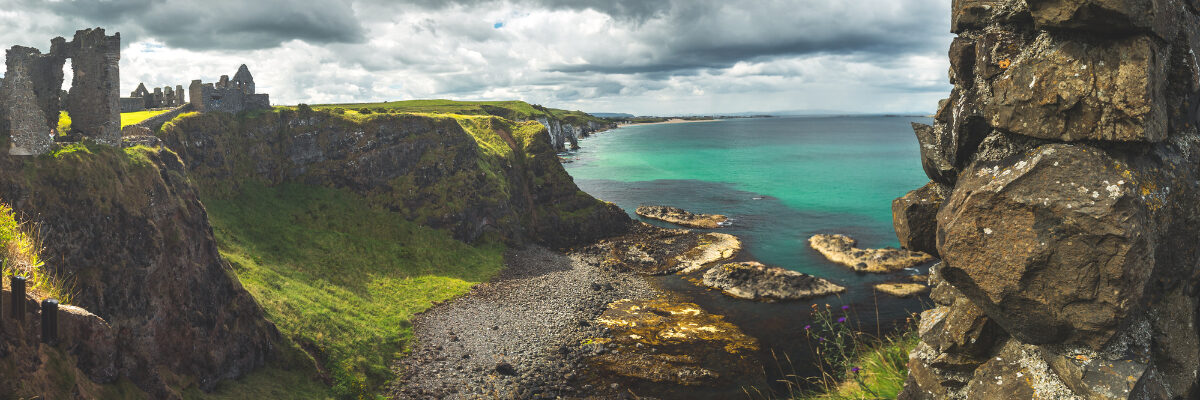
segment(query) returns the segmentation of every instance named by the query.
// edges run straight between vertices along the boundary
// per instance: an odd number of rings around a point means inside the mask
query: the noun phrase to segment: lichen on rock
[[[822,278],[777,267],[769,267],[757,262],[742,262],[738,263],[728,263],[709,269],[703,276],[702,282],[706,286],[722,290],[726,294],[733,297],[751,300],[773,301],[780,300],[795,300],[822,296],[844,292],[845,288]]]
[[[625,271],[631,271],[649,275],[662,275],[675,273],[688,274],[710,267],[716,263],[734,258],[741,249],[741,241],[733,235],[712,232],[700,233],[682,229],[666,229],[639,222],[627,234],[601,240],[584,248],[583,252],[602,257],[602,267]]]
[[[901,298],[911,297],[928,291],[928,287],[926,285],[919,283],[893,282],[874,284],[873,288],[877,291]]]
[[[645,218],[653,219],[691,228],[712,229],[727,226],[728,222],[728,216],[717,214],[696,214],[679,208],[666,206],[640,206],[635,209],[636,214]]]
[[[595,322],[609,329],[609,334],[594,341],[604,344],[606,350],[590,358],[588,363],[619,376],[641,380],[691,386],[761,385],[765,380],[754,354],[758,349],[758,342],[718,315],[710,314],[696,304],[660,299],[646,300],[619,300],[608,305]]]
[[[854,270],[860,272],[883,273],[896,271],[917,266],[935,260],[932,256],[924,253],[908,250],[891,248],[873,249],[862,249],[857,247],[857,241],[845,235],[837,234],[818,234],[809,238],[808,242],[810,246],[831,261],[849,267]]]

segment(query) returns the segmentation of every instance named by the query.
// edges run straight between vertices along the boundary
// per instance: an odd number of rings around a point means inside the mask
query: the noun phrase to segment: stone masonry
[[[202,112],[217,111],[232,113],[251,110],[269,108],[270,104],[268,94],[255,94],[255,84],[247,66],[242,64],[231,81],[227,75],[223,75],[215,85],[211,83],[206,84],[198,80],[193,80],[188,90],[193,110]]]
[[[939,254],[944,260],[931,270],[933,309],[922,313],[919,330],[921,341],[910,356],[908,380],[901,399],[1200,399],[1200,206],[1200,61],[1200,2],[1169,0],[953,0],[951,25],[956,37],[949,48],[951,92],[941,103],[933,125],[914,124],[924,169],[932,182],[893,202],[893,219],[903,246]]]
[[[36,155],[49,151],[54,140],[52,134],[65,135],[69,132],[56,132],[61,105],[65,104],[72,119],[72,129],[100,143],[111,145],[120,145],[119,67],[120,35],[107,36],[101,28],[78,30],[70,43],[60,37],[52,40],[50,53],[44,54],[33,48],[14,46],[6,52],[6,75],[0,84],[5,102],[3,116],[7,122],[10,144],[9,155]],[[65,102],[62,96],[63,66],[68,58],[72,60],[74,78]]]
[[[67,100],[67,110],[72,119],[72,129],[80,131],[97,142],[113,146],[120,145],[119,69],[120,49],[120,35],[106,36],[103,29],[96,28],[76,32],[74,40],[68,44],[68,55],[72,60],[74,78]]]
[[[147,88],[143,82],[127,97],[120,98],[121,106],[121,112],[135,112],[149,109],[172,108],[180,106],[188,103],[184,90],[182,85],[178,85],[173,88],[169,86],[160,88],[156,88],[151,93]]]

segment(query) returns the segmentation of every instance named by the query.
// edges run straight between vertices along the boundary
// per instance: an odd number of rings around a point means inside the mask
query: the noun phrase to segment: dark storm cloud
[[[819,54],[854,54],[871,55],[883,61],[907,54],[925,54],[943,49],[948,36],[948,26],[937,17],[946,13],[946,4],[938,0],[911,0],[902,2],[866,0],[852,2],[803,0],[786,2],[772,1],[749,2],[738,5],[720,1],[690,0],[676,5],[644,26],[660,22],[665,29],[649,32],[641,38],[644,42],[658,44],[658,50],[646,56],[611,59],[595,58],[581,64],[555,66],[556,70],[570,72],[631,73],[726,68],[738,62]]]
[[[49,2],[30,0],[25,2],[26,7],[47,9],[82,26],[116,26],[132,40],[142,36],[153,37],[172,47],[200,50],[209,49],[259,49],[276,47],[287,40],[302,40],[313,44],[362,42],[366,34],[349,3],[341,1],[233,0],[194,1],[190,0],[116,0],[106,1],[84,0]]]
[[[591,10],[608,15],[615,21],[642,32],[630,39],[638,43],[615,41],[610,45],[618,47],[641,43],[655,45],[655,51],[649,54],[619,54],[615,57],[588,57],[584,62],[551,66],[550,70],[573,73],[586,72],[629,74],[637,73],[680,72],[693,69],[725,68],[738,62],[814,54],[871,54],[883,61],[901,55],[943,50],[949,35],[947,0],[764,0],[742,1],[718,0],[627,0],[605,1],[579,0],[512,0],[516,5],[530,9]],[[493,0],[410,0],[409,5],[429,9],[442,9],[453,6],[484,7],[501,2]],[[385,0],[362,0],[382,4]]]
[[[643,20],[664,14],[673,7],[672,1],[660,0],[656,1],[634,0],[520,0],[516,2],[531,8],[578,10],[594,10],[621,19]],[[496,0],[408,0],[404,1],[382,0],[363,0],[363,2],[386,5],[402,4],[429,9],[442,9],[453,6],[468,6],[472,7],[498,3]]]

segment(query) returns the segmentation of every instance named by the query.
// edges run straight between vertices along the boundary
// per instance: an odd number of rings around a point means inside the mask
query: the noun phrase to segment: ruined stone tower
[[[79,131],[99,143],[110,145],[119,145],[121,137],[120,130],[119,81],[120,35],[106,36],[103,29],[95,28],[76,32],[73,41],[67,44],[67,57],[72,58],[73,80],[67,101],[67,110],[72,118],[72,129]]]
[[[102,144],[120,145],[119,63],[120,33],[107,37],[102,28],[95,28],[77,31],[71,43],[60,37],[52,40],[50,52],[46,55],[33,48],[14,46],[6,52],[6,73],[1,86],[5,103],[3,116],[7,121],[10,144],[9,155],[36,155],[49,151],[54,141],[51,135],[57,127],[62,100],[63,66],[68,58],[72,59],[73,81],[66,103],[66,109],[72,118],[72,129]],[[68,132],[56,132],[61,136]]]
[[[222,75],[215,85],[211,83],[206,84],[198,80],[193,80],[188,90],[190,101],[194,110],[203,112],[212,111],[220,111],[233,113],[270,107],[269,95],[255,92],[255,84],[247,66],[243,64],[239,68],[232,80],[226,75]]]
[[[922,314],[919,330],[921,342],[911,355],[903,399],[1200,399],[1200,199],[1200,132],[1197,128],[1200,94],[1200,2],[1191,0],[953,0],[951,30],[958,35],[949,48],[952,93],[940,104],[933,127],[914,123],[925,171],[932,181],[892,203],[899,242],[908,248],[937,252],[944,260],[931,271],[932,299],[938,306]]]

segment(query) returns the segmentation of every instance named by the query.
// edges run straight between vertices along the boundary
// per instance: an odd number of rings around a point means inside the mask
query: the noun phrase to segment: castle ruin
[[[121,113],[134,112],[153,109],[178,107],[188,103],[182,84],[174,87],[167,86],[160,88],[155,87],[152,93],[147,88],[143,82],[130,95],[130,97],[124,97],[120,99]]]
[[[254,80],[247,66],[244,64],[239,67],[232,80],[227,75],[223,75],[217,83],[203,83],[199,80],[193,80],[189,87],[188,91],[193,109],[200,112],[219,111],[234,113],[251,110],[270,108],[269,94],[256,94]]]
[[[9,155],[36,155],[48,152],[54,141],[53,134],[64,135],[69,132],[56,132],[61,106],[72,116],[72,133],[79,133],[100,143],[119,146],[121,140],[120,125],[119,82],[120,35],[107,36],[101,27],[77,31],[70,43],[61,37],[52,39],[50,53],[42,54],[38,49],[16,45],[6,51],[6,74],[0,85],[0,97],[3,101],[3,114],[8,123],[10,142]],[[73,79],[70,90],[64,100],[61,89],[64,77],[63,67],[67,59],[72,59]]]

